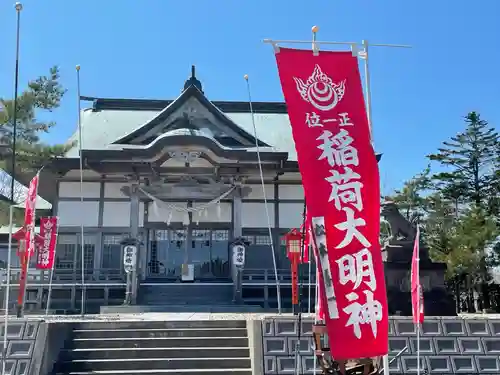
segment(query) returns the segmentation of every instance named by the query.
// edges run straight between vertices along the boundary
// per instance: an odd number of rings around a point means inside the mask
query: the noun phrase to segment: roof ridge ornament
[[[191,70],[191,77],[185,82],[183,91],[187,90],[189,87],[193,86],[197,88],[201,93],[204,93],[202,89],[202,85],[200,81],[196,78],[196,70],[195,65],[192,65]]]

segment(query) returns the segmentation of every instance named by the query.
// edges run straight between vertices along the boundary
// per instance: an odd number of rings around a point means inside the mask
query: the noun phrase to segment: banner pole
[[[14,201],[15,182],[16,156],[17,130],[17,109],[18,93],[19,71],[19,66],[20,32],[20,27],[21,13],[23,6],[21,2],[16,2],[15,9],[17,14],[16,35],[16,43],[15,66],[14,99],[12,118],[12,150],[11,185],[11,193],[10,191],[11,199],[11,204],[15,204]]]
[[[263,193],[265,207],[265,211],[267,219],[269,237],[270,237],[272,255],[276,286],[277,296],[278,313],[281,314],[282,313],[281,306],[281,301],[280,282],[277,269],[277,263],[273,237],[272,235],[271,222],[269,210],[267,202],[263,172],[261,160],[260,155],[260,151],[259,142],[257,136],[257,132],[254,115],[253,108],[249,79],[248,75],[245,75],[244,78],[246,82],[250,109],[255,141],[258,160],[258,163]]]
[[[54,250],[53,260],[50,272],[49,281],[49,287],[48,291],[46,308],[45,315],[49,315],[51,297],[52,291],[53,281],[53,277],[56,259],[57,247],[57,243],[58,235],[56,232],[56,242]],[[56,230],[58,230],[58,226],[56,226]]]
[[[373,144],[373,136],[372,117],[371,94],[371,85],[369,65],[369,55],[368,53],[369,45],[367,40],[362,40],[362,44],[364,48],[363,52],[364,58],[365,88],[365,98],[367,115],[368,123],[370,131],[370,138]]]
[[[311,257],[312,255],[310,250],[310,246],[309,244],[307,248],[308,256],[308,314],[312,313],[311,312],[311,303],[312,275],[312,266]]]
[[[9,314],[10,290],[10,280],[12,256],[12,247],[13,225],[13,214],[14,206],[12,203],[9,208],[9,233],[8,248],[7,263],[6,282],[6,286],[4,308],[4,334],[3,338],[2,361],[2,375],[5,375],[6,367],[7,342]]]
[[[319,270],[317,266],[316,268],[316,272],[315,289],[314,298],[315,302],[314,313],[314,325],[317,324],[318,318],[317,320],[318,314],[318,301],[319,295],[318,291],[319,285],[318,286],[319,274]],[[316,352],[313,358],[313,375],[316,375],[317,369],[317,359]]]
[[[76,65],[77,84],[78,106],[78,126],[79,148],[80,189],[80,201],[82,212],[83,212],[84,201],[83,194],[83,174],[82,137],[81,114],[80,87],[80,65]],[[84,316],[85,314],[85,247],[84,232],[83,217],[80,225],[81,259],[81,315]]]

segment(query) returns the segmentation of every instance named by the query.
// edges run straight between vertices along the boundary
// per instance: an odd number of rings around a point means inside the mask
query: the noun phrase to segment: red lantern
[[[298,265],[300,261],[301,257],[302,243],[303,238],[302,233],[298,230],[294,228],[288,233],[284,237],[286,243],[287,255],[290,260],[291,264],[292,282],[292,302],[294,305],[298,305]]]

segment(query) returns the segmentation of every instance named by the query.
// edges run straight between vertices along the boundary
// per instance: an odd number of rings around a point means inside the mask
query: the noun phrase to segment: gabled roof
[[[211,102],[206,97],[195,84],[191,84],[183,91],[181,95],[153,118],[140,126],[130,133],[114,141],[113,144],[129,144],[134,143],[134,140],[144,135],[151,130],[165,122],[173,113],[181,108],[189,99],[194,98],[205,108],[219,121],[226,126],[233,132],[246,141],[246,146],[251,147],[255,146],[256,142],[255,137],[235,123]],[[259,139],[259,146],[264,147],[269,147],[271,146]],[[164,131],[169,131],[167,127]]]

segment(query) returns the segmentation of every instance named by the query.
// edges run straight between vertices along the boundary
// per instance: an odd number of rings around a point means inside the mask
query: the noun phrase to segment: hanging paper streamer
[[[167,225],[170,225],[172,218],[173,214],[172,211],[169,211],[168,217],[167,220]]]
[[[222,203],[218,202],[217,207],[217,217],[220,219],[222,215],[221,204]]]

